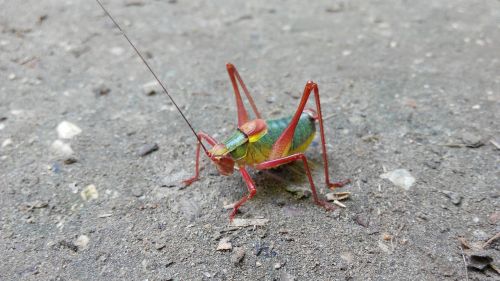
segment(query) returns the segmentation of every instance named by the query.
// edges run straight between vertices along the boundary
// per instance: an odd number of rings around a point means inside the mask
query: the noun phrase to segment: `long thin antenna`
[[[143,62],[160,85],[165,93],[177,109],[191,130],[206,153],[207,153],[207,150],[200,138],[197,134],[194,129],[181,110],[169,93],[164,85],[157,76],[145,59],[141,53],[135,46],[131,41],[125,32],[106,9],[100,1],[96,0],[97,2],[106,14],[111,20],[132,47]]]

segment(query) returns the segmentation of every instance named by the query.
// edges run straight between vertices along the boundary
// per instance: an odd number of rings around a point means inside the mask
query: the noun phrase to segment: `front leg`
[[[216,140],[207,134],[203,132],[199,132],[197,135],[200,141],[197,142],[196,154],[195,163],[195,175],[192,177],[182,181],[186,187],[187,186],[188,186],[199,179],[199,170],[200,150],[200,143],[202,140],[206,140],[211,146],[214,146],[217,142]]]
[[[237,213],[240,206],[244,204],[247,200],[251,199],[256,193],[256,191],[255,184],[246,170],[245,167],[242,166],[238,168],[247,186],[249,193],[249,194],[243,197],[237,202],[235,204],[232,212],[230,215],[230,221],[232,221],[234,217]]]

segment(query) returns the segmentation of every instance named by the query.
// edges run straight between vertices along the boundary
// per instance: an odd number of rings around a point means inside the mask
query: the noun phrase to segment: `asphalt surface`
[[[229,224],[229,211],[225,208],[248,192],[239,174],[223,177],[204,159],[201,180],[184,189],[179,182],[194,172],[195,138],[167,97],[150,84],[154,79],[95,1],[0,1],[0,255],[0,280],[499,280],[500,246],[494,235],[500,232],[500,1],[492,1],[288,1],[155,1],[135,0],[103,2],[151,64],[196,130],[202,130],[221,140],[236,128],[236,108],[225,65],[229,61],[237,66],[265,118],[276,118],[293,114],[307,79],[319,84],[333,180],[351,178],[353,183],[337,191],[351,192],[343,207],[329,213],[313,203],[302,165],[298,163],[272,171],[251,173],[257,185],[257,195],[243,206],[237,217],[239,223],[262,224],[240,227]],[[330,192],[325,186],[318,138],[306,153],[312,164],[314,178],[323,199]]]

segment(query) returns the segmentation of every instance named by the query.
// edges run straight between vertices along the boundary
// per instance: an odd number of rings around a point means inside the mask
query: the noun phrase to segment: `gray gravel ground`
[[[193,172],[195,139],[164,94],[146,95],[142,86],[154,80],[95,1],[0,1],[0,253],[4,258],[0,264],[0,280],[468,280],[499,280],[500,256],[498,240],[483,244],[500,231],[500,149],[500,2],[460,0],[434,1],[302,1],[156,1],[134,0],[104,2],[149,60],[195,127],[221,139],[236,127],[236,111],[224,63],[231,61],[238,67],[266,118],[290,115],[308,78],[319,83],[323,106],[332,172],[335,179],[351,178],[354,182],[341,190],[353,192],[345,207],[329,213],[316,206],[303,190],[309,187],[299,163],[270,172],[253,174],[259,193],[241,209],[238,219],[264,218],[269,221],[262,226],[238,228],[227,225],[229,212],[222,207],[239,199],[247,190],[240,176],[221,177],[213,166],[206,165],[200,181],[185,189],[177,183]],[[379,175],[398,169],[405,169],[417,180],[407,191]],[[320,150],[317,140],[306,153],[314,163],[314,177],[324,197]],[[81,128],[68,135],[58,135],[57,126],[65,120]],[[156,142],[159,149],[143,157],[138,155]],[[217,251],[218,244],[229,241],[232,250]],[[474,255],[482,256],[486,263],[474,264]]]

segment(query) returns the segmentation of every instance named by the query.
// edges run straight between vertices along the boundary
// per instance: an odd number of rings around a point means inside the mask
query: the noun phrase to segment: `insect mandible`
[[[233,64],[229,63],[226,66],[232,85],[236,101],[238,121],[237,129],[227,138],[220,142],[204,132],[196,132],[168,92],[163,84],[141,54],[118,24],[100,2],[96,0],[107,15],[121,32],[155,78],[182,116],[198,140],[195,159],[195,172],[194,176],[182,182],[187,186],[199,179],[200,148],[203,148],[205,154],[215,165],[221,175],[228,176],[232,174],[236,168],[240,173],[248,188],[248,195],[243,196],[240,200],[236,202],[230,215],[230,221],[237,214],[239,207],[254,196],[257,191],[254,183],[247,170],[247,166],[259,170],[268,170],[296,161],[301,161],[308,179],[314,202],[328,210],[332,210],[336,208],[318,196],[309,166],[307,158],[304,153],[314,138],[316,131],[315,123],[319,122],[319,128],[326,187],[333,189],[350,183],[350,179],[334,182],[330,181],[328,160],[321,107],[319,89],[317,84],[311,80],[306,83],[299,105],[293,115],[285,118],[270,120],[262,118],[251,95],[236,68]],[[250,119],[241,95],[240,88],[247,98],[256,119]],[[313,94],[316,107],[312,109],[305,107],[311,94]],[[207,149],[203,141],[209,144],[211,148]]]

